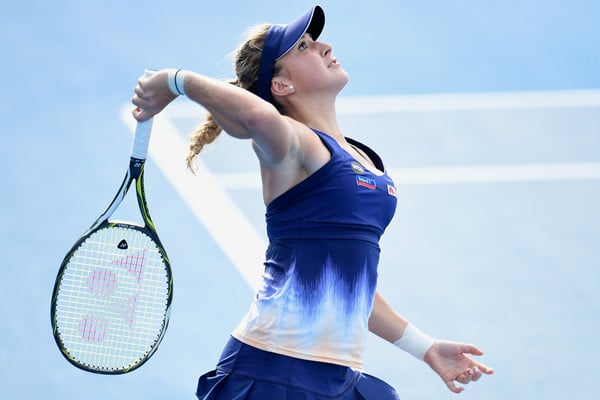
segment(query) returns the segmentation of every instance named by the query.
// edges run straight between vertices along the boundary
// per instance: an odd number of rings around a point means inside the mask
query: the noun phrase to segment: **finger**
[[[476,365],[472,370],[471,381],[476,381],[480,379],[482,375],[482,373],[478,367]]]
[[[471,382],[473,374],[473,370],[472,369],[468,369],[465,373],[459,375],[456,380],[461,383],[466,385],[467,384]]]
[[[469,383],[468,379],[469,379],[466,374],[461,374],[455,377],[454,381],[459,383],[465,385]]]
[[[488,374],[493,374],[494,372],[493,368],[487,366],[481,363],[476,363],[476,366],[479,370],[481,372],[490,375]]]
[[[139,122],[140,122],[144,121],[152,117],[152,114],[146,112],[142,109],[140,107],[136,107],[132,112],[133,117]]]
[[[453,392],[454,393],[461,393],[464,389],[465,388],[456,386],[453,380],[448,380],[450,381],[445,381],[445,383],[449,390]]]
[[[461,353],[471,354],[474,355],[480,356],[484,354],[482,350],[477,347],[473,345],[467,344],[463,344],[460,349]]]
[[[150,108],[149,103],[148,105],[149,102],[143,98],[137,95],[134,95],[131,100],[131,103],[137,108],[135,109],[139,112],[145,109]],[[137,109],[141,109],[139,110],[137,110]]]
[[[141,114],[141,109],[138,105],[138,107],[135,107],[132,111],[132,115],[137,121],[139,117],[140,112]]]

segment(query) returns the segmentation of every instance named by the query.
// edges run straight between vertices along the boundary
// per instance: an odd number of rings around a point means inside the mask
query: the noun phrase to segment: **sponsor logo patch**
[[[372,190],[376,190],[376,184],[375,180],[362,176],[358,175],[356,177],[356,182],[358,186],[362,186]]]
[[[353,170],[356,174],[364,174],[364,169],[361,164],[355,161],[354,160],[351,164],[351,166]]]
[[[396,197],[396,188],[393,186],[388,184],[387,187],[389,196],[390,195]]]

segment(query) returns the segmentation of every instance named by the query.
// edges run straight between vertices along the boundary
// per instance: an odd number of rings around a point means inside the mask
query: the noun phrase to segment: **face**
[[[301,40],[296,44],[294,48],[279,61],[281,68],[280,77],[287,80],[286,83],[293,85],[298,93],[319,93],[328,92],[336,94],[344,87],[348,80],[348,74],[345,72],[332,53],[332,46],[326,43],[313,40],[310,35],[305,34]]]

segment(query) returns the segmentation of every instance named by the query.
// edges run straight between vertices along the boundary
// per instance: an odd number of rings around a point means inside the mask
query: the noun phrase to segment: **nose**
[[[324,42],[319,42],[319,43],[321,47],[321,53],[324,57],[325,56],[329,55],[332,51],[332,45],[328,43]]]

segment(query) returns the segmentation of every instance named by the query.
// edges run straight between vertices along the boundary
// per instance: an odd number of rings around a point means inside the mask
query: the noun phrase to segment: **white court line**
[[[570,108],[577,108],[600,107],[600,90],[580,90],[578,91],[552,91],[530,92],[504,92],[482,93],[443,94],[403,95],[344,97],[338,99],[337,107],[339,112],[349,114],[370,114],[390,112],[418,112],[496,110],[506,110]]]
[[[245,280],[254,291],[258,288],[260,279],[260,267],[264,260],[264,253],[267,245],[265,239],[252,225],[239,208],[225,191],[218,179],[209,171],[198,157],[195,175],[185,169],[184,161],[188,150],[187,143],[177,129],[165,115],[161,114],[154,118],[153,131],[149,147],[149,154],[186,204],[217,243]],[[122,109],[121,117],[133,135],[135,129],[135,121],[131,115],[131,107],[128,105]]]
[[[472,183],[476,184],[487,183],[498,183],[575,180],[600,179],[600,163],[558,163],[554,164],[497,165],[461,166],[429,168],[392,168],[389,173],[399,185],[406,184],[418,185],[429,184],[443,184]]]

